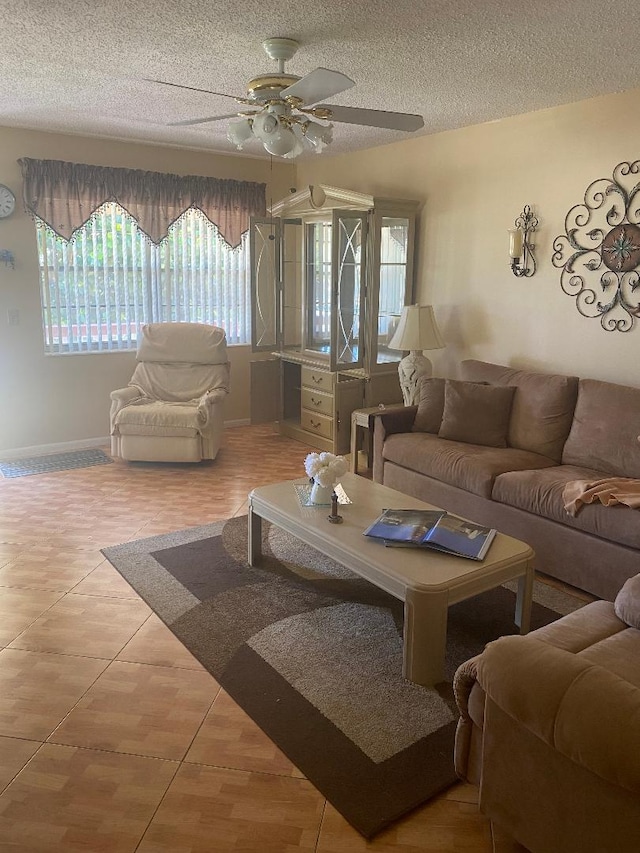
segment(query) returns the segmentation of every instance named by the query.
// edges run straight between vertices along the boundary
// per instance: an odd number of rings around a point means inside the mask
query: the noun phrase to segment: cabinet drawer
[[[301,415],[301,424],[302,428],[308,431],[324,437],[330,439],[332,438],[333,424],[333,420],[329,417],[311,412],[307,410],[302,410]]]
[[[319,389],[329,392],[333,391],[334,377],[334,373],[327,372],[303,366],[301,370],[301,382],[302,386]]]
[[[333,396],[313,389],[303,387],[301,394],[301,403],[302,407],[316,413],[321,413],[329,416],[333,416]]]

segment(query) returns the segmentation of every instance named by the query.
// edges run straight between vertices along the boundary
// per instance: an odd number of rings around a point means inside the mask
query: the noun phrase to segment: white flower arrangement
[[[343,456],[337,456],[328,452],[320,453],[309,453],[305,459],[305,470],[308,476],[314,479],[320,486],[327,487],[334,485],[341,476],[347,472],[348,468],[347,462]]]

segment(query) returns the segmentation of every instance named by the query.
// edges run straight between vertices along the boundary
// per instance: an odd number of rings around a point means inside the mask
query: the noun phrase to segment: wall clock
[[[11,190],[7,186],[0,184],[0,219],[6,218],[12,214],[15,208],[16,200],[15,196]]]

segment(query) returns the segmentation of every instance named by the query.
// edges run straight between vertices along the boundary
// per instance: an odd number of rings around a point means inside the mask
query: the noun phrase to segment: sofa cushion
[[[496,476],[506,471],[529,469],[556,465],[553,461],[541,456],[512,448],[492,448],[444,439],[429,433],[399,433],[387,436],[383,448],[383,457],[387,461],[486,498],[490,497]]]
[[[507,441],[510,446],[540,454],[560,463],[563,447],[571,428],[578,387],[578,377],[539,373],[473,360],[462,361],[462,378],[472,381],[486,381],[494,385],[516,386],[511,413]]]
[[[444,408],[441,425],[438,433],[441,438],[492,447],[506,447],[510,414],[515,388],[494,386],[481,383],[465,382],[446,379],[444,391]]]
[[[640,434],[640,389],[596,380],[580,380],[573,424],[563,452],[562,463],[570,465],[578,465],[599,470],[603,475],[612,474],[623,477],[640,477],[640,444],[637,439]]]
[[[437,433],[441,425],[444,407],[445,380],[441,378],[421,378],[418,387],[418,406],[412,430],[433,433]]]
[[[514,470],[501,474],[496,478],[491,496],[493,500],[533,513],[613,542],[633,548],[640,548],[640,512],[619,504],[607,507],[597,502],[581,508],[575,517],[570,516],[564,508],[563,490],[567,482],[578,479],[601,478],[602,472],[566,465],[562,465],[542,470]]]
[[[614,604],[615,611],[617,616],[628,625],[636,629],[640,629],[640,573],[626,581],[616,598]]]

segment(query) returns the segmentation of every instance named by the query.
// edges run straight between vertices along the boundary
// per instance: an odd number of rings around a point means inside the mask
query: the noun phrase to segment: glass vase
[[[323,486],[314,479],[309,499],[311,503],[318,505],[330,505],[334,486]]]

